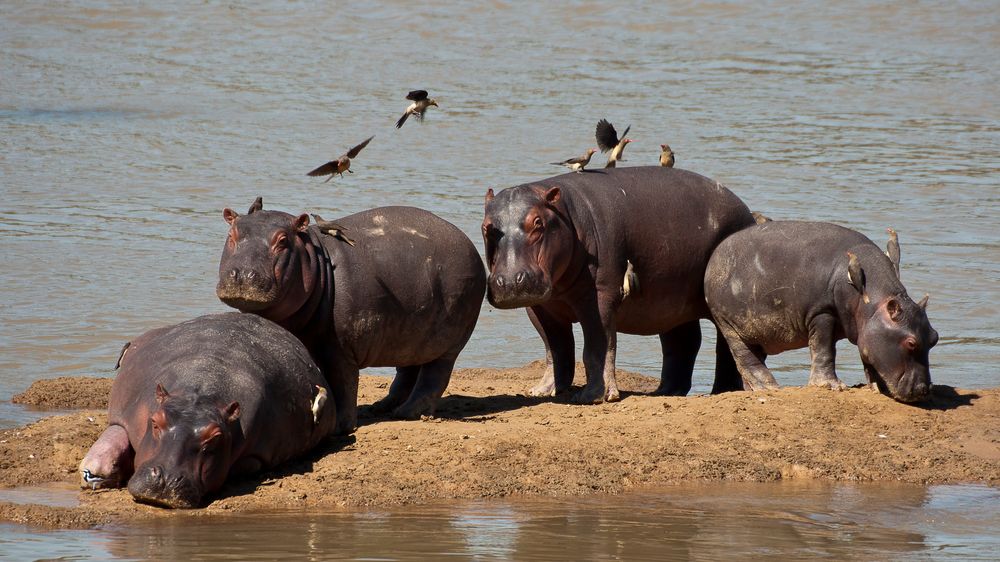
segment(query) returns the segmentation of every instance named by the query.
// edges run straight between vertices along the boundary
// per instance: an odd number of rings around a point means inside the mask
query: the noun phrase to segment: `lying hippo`
[[[485,271],[475,246],[458,228],[429,212],[411,207],[381,207],[325,223],[324,231],[310,224],[309,216],[262,210],[258,200],[244,217],[227,208],[222,214],[231,227],[221,260],[217,295],[223,302],[242,311],[261,315],[287,328],[305,343],[330,383],[338,414],[338,433],[352,432],[356,426],[359,369],[371,366],[396,366],[398,371],[386,397],[374,405],[377,411],[392,411],[395,416],[412,419],[432,412],[448,384],[455,361],[476,326],[485,290]]]
[[[201,317],[172,326],[152,330],[125,345],[109,402],[109,424],[79,465],[84,487],[114,487],[128,482],[129,492],[139,501],[177,508],[199,507],[205,496],[218,490],[229,475],[244,474],[270,467],[310,450],[333,431],[337,419],[332,401],[322,401],[329,387],[304,346],[292,334],[264,318],[235,312]]]
[[[764,363],[767,355],[808,346],[813,360],[808,384],[838,388],[844,387],[834,371],[835,341],[845,338],[859,347],[868,381],[902,402],[913,402],[927,398],[931,387],[928,352],[938,342],[938,334],[932,329],[925,312],[926,298],[917,304],[910,299],[896,272],[898,267],[873,242],[860,233],[833,224],[816,222],[778,221],[764,223],[735,234],[720,244],[711,258],[705,277],[705,295],[717,323],[730,346],[746,387],[753,389],[777,387],[776,381]]]
[[[564,175],[487,194],[483,230],[489,275],[488,300],[498,308],[528,307],[529,317],[545,343],[547,368],[540,382],[529,392],[534,395],[551,395],[567,390],[573,380],[575,347],[571,323],[580,322],[583,332],[586,385],[573,400],[588,403],[619,399],[614,370],[617,332],[660,336],[664,359],[658,394],[684,395],[690,390],[694,363],[701,341],[699,319],[710,318],[702,290],[703,271],[715,246],[728,235],[755,222],[744,202],[720,184],[690,171],[656,166],[606,169],[599,172]],[[724,339],[718,338],[715,392],[743,388]]]

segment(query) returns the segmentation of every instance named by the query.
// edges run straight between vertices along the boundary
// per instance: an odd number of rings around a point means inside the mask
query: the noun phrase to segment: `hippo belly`
[[[200,317],[172,326],[153,330],[133,340],[124,350],[109,401],[109,425],[80,465],[85,487],[125,485],[137,500],[172,507],[197,507],[206,496],[218,490],[229,475],[268,468],[310,450],[335,429],[336,417],[333,401],[323,399],[330,391],[325,379],[300,340],[279,326],[261,317],[234,312]]]

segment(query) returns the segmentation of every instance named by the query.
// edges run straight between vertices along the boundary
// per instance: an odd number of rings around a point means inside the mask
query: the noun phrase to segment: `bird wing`
[[[410,114],[410,110],[407,110],[396,123],[396,127],[397,129],[401,128],[406,121]]]
[[[307,175],[312,177],[328,175],[336,173],[337,169],[337,161],[331,161],[322,165],[307,173]]]
[[[628,125],[621,136],[622,139],[624,139],[628,134],[630,130],[631,126],[632,125]]]
[[[616,131],[612,124],[605,119],[601,119],[597,124],[595,134],[597,143],[602,152],[606,152],[616,146],[619,141]]]
[[[365,148],[368,144],[374,137],[373,135],[347,152],[346,155],[349,158],[353,158],[357,157],[361,150]]]
[[[419,101],[424,100],[428,98],[428,92],[425,90],[415,90],[409,92],[405,98],[414,101]]]

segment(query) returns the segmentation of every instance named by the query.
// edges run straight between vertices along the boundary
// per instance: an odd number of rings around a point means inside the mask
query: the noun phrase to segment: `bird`
[[[772,222],[771,218],[759,212],[753,211],[751,213],[757,225],[758,224],[762,224],[768,222]]]
[[[891,227],[886,229],[889,235],[889,239],[887,243],[886,253],[894,267],[898,279],[900,275],[900,248],[898,240],[898,233]]]
[[[355,246],[355,242],[345,235],[346,228],[333,221],[327,221],[317,214],[311,214],[317,226],[322,233],[341,240],[351,246]]]
[[[639,294],[640,289],[638,277],[635,272],[633,264],[630,260],[626,260],[626,271],[624,276],[622,290],[623,300],[633,293]]]
[[[131,345],[131,341],[127,341],[123,346],[120,352],[119,357],[114,366],[114,371],[119,369],[124,358],[128,350]]]
[[[314,385],[316,390],[316,394],[311,403],[311,409],[313,416],[314,424],[318,424],[319,416],[322,409],[327,399],[328,393],[326,389],[319,385]]]
[[[351,149],[339,157],[320,166],[306,174],[311,177],[331,175],[324,183],[328,182],[337,174],[342,175],[345,171],[349,173],[353,173],[350,169],[351,159],[356,158],[362,149],[364,149],[374,137],[374,135]]]
[[[96,490],[98,487],[102,487],[102,485],[106,479],[95,475],[88,469],[83,469],[81,472],[82,480],[91,487],[92,490]]]
[[[665,144],[661,144],[661,153],[659,161],[661,166],[664,167],[672,168],[675,162],[675,158],[674,154],[669,145]]]
[[[623,154],[626,145],[633,140],[625,138],[630,129],[630,124],[625,130],[620,140],[613,125],[605,119],[601,119],[597,124],[595,134],[598,146],[602,152],[612,151],[605,168],[614,168],[617,161],[624,161]]]
[[[401,128],[411,114],[416,114],[420,120],[423,120],[425,112],[429,106],[439,107],[436,101],[432,98],[428,98],[428,92],[425,90],[414,90],[407,94],[406,99],[413,101],[406,109],[404,113],[396,123],[396,129]]]
[[[580,174],[589,163],[593,154],[598,150],[591,147],[584,156],[573,158],[571,158],[561,162],[552,162],[551,165],[560,165],[565,166]]]
[[[866,304],[870,302],[868,295],[865,292],[865,274],[855,254],[851,252],[846,252],[849,259],[848,268],[848,277],[850,284],[856,288],[861,293]]]

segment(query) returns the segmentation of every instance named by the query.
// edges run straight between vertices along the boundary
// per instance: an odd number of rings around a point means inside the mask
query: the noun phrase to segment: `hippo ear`
[[[161,404],[168,398],[169,398],[169,394],[166,390],[162,385],[163,384],[158,383],[156,389],[156,398],[158,403]]]
[[[252,214],[263,209],[262,201],[262,197],[258,196],[251,205],[248,210],[248,214]]]
[[[485,196],[485,201],[487,204],[493,200],[494,198],[494,193],[492,188],[489,188]]]
[[[222,410],[222,414],[228,423],[232,423],[237,421],[240,418],[241,410],[239,403],[234,401],[227,406]]]
[[[894,298],[890,298],[886,303],[886,310],[888,314],[890,319],[894,322],[898,322],[900,316],[902,312],[902,308],[898,300]]]
[[[295,220],[292,227],[299,231],[305,231],[310,223],[310,219],[308,214],[300,214]]]
[[[555,204],[560,200],[561,196],[561,192],[559,187],[553,187],[546,191],[544,196],[547,203],[551,205]]]
[[[223,215],[224,219],[228,224],[232,225],[240,215],[228,207],[223,210]]]
[[[921,308],[922,309],[926,312],[927,307],[929,300],[929,294],[925,293],[924,297],[917,303]]]

